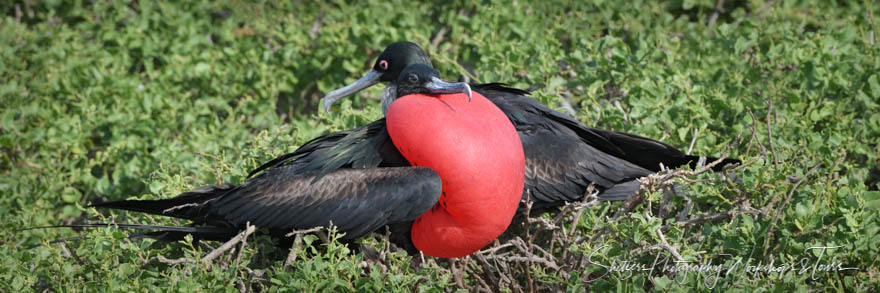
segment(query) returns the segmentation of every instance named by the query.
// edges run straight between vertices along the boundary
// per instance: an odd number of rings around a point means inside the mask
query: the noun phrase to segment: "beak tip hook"
[[[325,97],[322,102],[322,107],[321,107],[324,111],[324,112],[328,113],[331,111],[329,111],[332,104],[333,103],[328,103],[328,101]]]

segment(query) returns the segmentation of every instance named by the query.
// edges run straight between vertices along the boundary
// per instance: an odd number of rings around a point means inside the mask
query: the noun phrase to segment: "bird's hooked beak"
[[[466,93],[468,97],[468,101],[471,101],[472,96],[472,92],[470,86],[465,82],[459,82],[453,83],[447,82],[441,79],[436,77],[432,77],[430,82],[426,83],[424,87],[427,89],[430,94],[443,94],[462,93]]]
[[[354,94],[379,82],[382,75],[383,74],[375,70],[371,70],[362,77],[353,83],[332,91],[323,98],[323,107],[325,112],[329,112],[330,107],[338,100]]]

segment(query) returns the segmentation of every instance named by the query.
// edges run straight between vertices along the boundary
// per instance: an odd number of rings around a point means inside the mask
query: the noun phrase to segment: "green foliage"
[[[416,270],[402,252],[389,255],[385,270],[335,242],[321,244],[308,237],[294,262],[284,265],[285,255],[264,238],[251,239],[245,248],[213,263],[166,264],[156,259],[199,259],[212,248],[187,242],[171,244],[129,239],[114,227],[79,233],[59,230],[19,230],[28,227],[65,223],[84,216],[105,221],[181,224],[165,218],[113,212],[108,219],[85,205],[98,200],[166,198],[200,185],[224,182],[241,183],[250,169],[319,135],[361,125],[380,117],[377,86],[343,102],[333,114],[318,113],[318,102],[323,93],[353,81],[366,71],[385,44],[406,39],[423,45],[442,74],[452,79],[463,75],[480,82],[499,81],[533,91],[533,97],[565,112],[567,106],[584,124],[657,138],[697,154],[718,155],[730,146],[729,155],[747,162],[732,179],[706,173],[688,185],[693,206],[691,216],[733,210],[746,202],[762,212],[691,226],[675,224],[675,215],[656,217],[661,195],[653,194],[629,216],[611,223],[606,220],[619,204],[605,204],[585,210],[575,231],[588,237],[608,227],[610,239],[552,249],[551,253],[584,253],[609,244],[595,262],[619,259],[635,248],[659,243],[657,228],[669,224],[665,237],[685,259],[723,261],[715,256],[732,253],[732,261],[787,263],[814,256],[810,246],[842,246],[826,255],[858,270],[822,273],[815,277],[798,273],[732,276],[719,280],[715,290],[801,290],[870,291],[878,288],[880,142],[880,50],[874,33],[880,13],[870,2],[830,4],[825,1],[726,1],[719,11],[714,1],[507,1],[422,3],[407,1],[287,1],[256,3],[233,1],[130,2],[104,1],[28,1],[0,4],[0,126],[0,220],[3,226],[0,251],[0,291],[234,291],[246,287],[275,291],[437,291],[452,290],[457,285],[448,263],[431,261]],[[705,289],[698,277],[666,274],[603,277],[593,282],[582,281],[602,274],[594,267],[564,274],[536,264],[521,270],[549,288],[625,290],[629,291]],[[83,235],[81,242],[26,249],[27,245]],[[690,205],[676,197],[667,206],[676,213]],[[463,285],[480,286],[475,275],[464,274]]]

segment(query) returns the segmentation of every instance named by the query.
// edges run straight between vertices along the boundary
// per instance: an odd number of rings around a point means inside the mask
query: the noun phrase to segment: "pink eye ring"
[[[385,70],[389,69],[388,68],[388,62],[385,60],[380,60],[378,64],[380,69]]]

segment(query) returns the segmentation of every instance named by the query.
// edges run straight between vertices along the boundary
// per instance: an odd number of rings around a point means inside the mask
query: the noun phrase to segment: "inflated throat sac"
[[[474,93],[470,102],[465,94],[431,95],[410,95],[399,98],[391,106],[386,115],[388,131],[394,144],[405,158],[415,165],[429,167],[438,173],[442,180],[442,195],[434,207],[416,220],[411,230],[413,242],[418,249],[428,255],[447,258],[464,256],[483,248],[502,233],[508,226],[516,210],[522,194],[524,179],[525,161],[521,142],[514,127],[504,113],[479,93]]]

